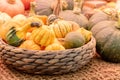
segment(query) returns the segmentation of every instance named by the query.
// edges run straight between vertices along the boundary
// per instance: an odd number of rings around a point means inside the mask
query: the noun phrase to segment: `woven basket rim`
[[[82,47],[86,46],[92,42],[93,41],[94,41],[96,46],[96,41],[94,37],[95,36],[91,36],[91,37],[90,41],[81,46],[81,47],[69,49],[61,50],[47,50],[49,51],[45,50],[30,50],[22,48],[19,48],[8,44],[1,38],[0,37],[0,42],[3,44],[0,44],[0,45],[4,45],[2,46],[7,45],[7,46],[15,49],[19,49],[20,51],[20,49],[24,51],[35,52],[42,52],[40,53],[45,52],[56,52],[61,51],[65,51],[69,50],[67,51],[71,50],[78,49]]]

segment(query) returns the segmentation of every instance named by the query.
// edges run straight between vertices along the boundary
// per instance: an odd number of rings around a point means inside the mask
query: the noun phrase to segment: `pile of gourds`
[[[4,22],[0,28],[0,35],[3,40],[10,45],[15,46],[21,48],[36,50],[63,50],[67,49],[76,48],[81,46],[88,42],[90,39],[92,34],[91,32],[84,29],[85,28],[80,28],[80,26],[76,23],[71,21],[67,21],[57,17],[58,16],[52,15],[48,17],[47,16],[33,15],[29,17],[27,17],[23,15],[17,15],[12,18]],[[54,20],[54,21],[51,20],[55,19]]]

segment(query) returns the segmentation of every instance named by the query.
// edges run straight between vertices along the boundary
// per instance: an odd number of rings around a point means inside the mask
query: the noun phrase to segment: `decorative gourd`
[[[0,27],[7,21],[11,19],[11,18],[8,14],[1,12],[0,13]]]
[[[35,10],[36,14],[41,15],[47,15],[48,16],[53,13],[54,5],[55,3],[56,5],[56,0],[35,0],[36,4]],[[62,5],[64,9],[73,9],[74,4],[74,0],[65,0],[61,1],[65,4]]]
[[[112,8],[106,8],[106,9],[99,11],[98,11],[91,16],[88,23],[88,30],[89,30],[96,24],[102,21],[107,20],[114,20],[116,16],[115,13],[116,15],[116,10]]]
[[[64,47],[67,49],[75,48],[80,47],[85,44],[85,39],[83,35],[78,32],[70,32],[65,36],[64,43]]]
[[[86,28],[87,28],[88,21],[87,17],[85,17],[82,13],[81,15],[81,11],[77,3],[76,6],[75,5],[74,10],[68,10],[60,11],[59,16],[63,18],[64,20],[73,21],[79,24],[79,26]]]
[[[2,39],[6,41],[6,39],[5,38],[7,33],[11,27],[17,27],[17,28],[22,26],[22,25],[19,21],[11,19],[7,21],[0,27],[0,36]]]
[[[53,30],[46,25],[43,25],[43,26],[32,31],[30,39],[31,39],[37,44],[38,44],[43,47],[43,46],[47,46],[53,43],[55,39],[55,36]]]
[[[49,45],[44,49],[47,50],[65,50],[65,49],[61,44],[57,43],[54,43]]]
[[[18,14],[23,14],[24,12],[24,6],[22,2],[20,1],[22,0],[0,0],[0,11],[3,12],[7,13],[8,14],[12,17]]]
[[[79,28],[79,29],[75,31],[78,32],[83,35],[85,39],[85,43],[89,42],[91,38],[92,34],[92,32],[87,30],[82,27],[83,28]]]
[[[27,40],[23,42],[19,47],[20,48],[22,48],[30,50],[41,50],[40,46],[36,44],[33,40]]]
[[[25,10],[29,10],[30,8],[30,3],[34,1],[35,0],[21,0],[24,5],[25,9]]]
[[[22,14],[19,14],[15,16],[11,19],[18,21],[23,24],[24,24],[24,21],[28,18]]]
[[[98,53],[102,58],[103,59],[107,61],[116,62],[120,62],[120,50],[119,52],[120,48],[120,20],[119,22],[115,21],[102,21],[98,23],[94,26],[93,27],[91,30],[93,34],[94,38],[95,36],[96,42],[96,49]]]
[[[59,38],[64,38],[66,34],[74,30],[71,29],[73,29],[72,24],[71,24],[67,21],[59,19],[55,20],[49,27],[53,27],[52,28],[54,32],[56,37]]]
[[[6,35],[6,42],[11,45],[16,46],[18,46],[25,40],[27,31],[31,28],[34,27],[40,27],[41,25],[41,23],[35,22],[31,22],[33,23],[30,22],[26,24],[22,27],[21,28],[17,28],[13,26],[11,29],[10,27],[10,29]]]

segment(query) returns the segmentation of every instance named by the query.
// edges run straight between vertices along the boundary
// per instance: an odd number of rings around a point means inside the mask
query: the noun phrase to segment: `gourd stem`
[[[32,16],[36,15],[34,10],[35,8],[35,4],[37,3],[33,2],[30,2],[30,9],[29,16]]]
[[[56,3],[53,10],[53,15],[54,13],[57,17],[62,9],[61,0],[56,0]]]
[[[79,14],[82,10],[84,2],[84,0],[76,0],[74,4],[74,8],[73,12]]]
[[[8,3],[13,4],[17,1],[15,0],[7,0]]]

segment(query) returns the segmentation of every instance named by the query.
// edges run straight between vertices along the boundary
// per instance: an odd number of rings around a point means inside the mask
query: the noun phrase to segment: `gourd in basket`
[[[93,57],[95,53],[95,49],[96,43],[95,39],[90,32],[88,36],[85,39],[85,36],[81,30],[77,30],[82,28],[78,27],[80,28],[75,29],[72,25],[70,31],[67,31],[70,28],[64,28],[67,26],[73,24],[69,23],[72,21],[67,21],[67,22],[62,24],[62,21],[64,22],[63,19],[60,23],[59,21],[60,25],[56,24],[53,25],[54,22],[48,25],[42,24],[42,22],[41,21],[36,23],[35,21],[31,21],[31,20],[27,22],[27,24],[22,24],[20,28],[14,27],[16,28],[9,28],[7,33],[5,35],[6,37],[4,38],[8,40],[4,41],[2,37],[0,40],[0,49],[1,53],[0,54],[5,64],[9,65],[9,66],[21,71],[34,74],[61,74],[70,72],[74,72],[89,62]],[[69,37],[65,38],[68,33],[77,32],[73,34],[76,34],[78,37],[74,40],[80,41],[79,39],[83,39],[83,41],[84,43],[78,46],[75,46],[76,44],[77,43],[73,40],[70,41],[73,41],[69,43],[74,44],[74,46],[74,47],[65,48],[64,44],[67,43],[65,40],[70,40],[69,38],[73,38],[72,37],[70,34]],[[62,33],[60,34],[65,36],[63,37],[56,37],[55,35],[54,28],[49,25],[55,26],[59,26],[59,28],[56,28],[56,29]],[[57,29],[65,29],[67,34],[62,34],[65,32],[61,32],[62,31]],[[28,39],[27,40],[26,36],[29,31],[30,35]],[[11,41],[15,42],[15,46],[13,45],[11,45]],[[17,41],[19,42],[19,40],[22,40],[22,42],[18,44]],[[30,24],[31,23],[35,23],[34,26]],[[33,27],[35,28],[30,31],[28,30],[32,28],[34,28]],[[30,25],[26,27],[24,26],[28,24],[29,24]],[[62,38],[63,40],[63,42],[59,40]],[[87,42],[88,37],[90,37],[88,41]],[[65,27],[62,26],[65,25]],[[29,42],[29,45],[26,45],[28,44]],[[30,46],[30,45],[32,45],[34,46]],[[36,17],[31,17],[34,18]],[[39,23],[40,25],[37,24]],[[12,29],[13,31],[10,30]],[[17,47],[16,45],[17,43]]]

